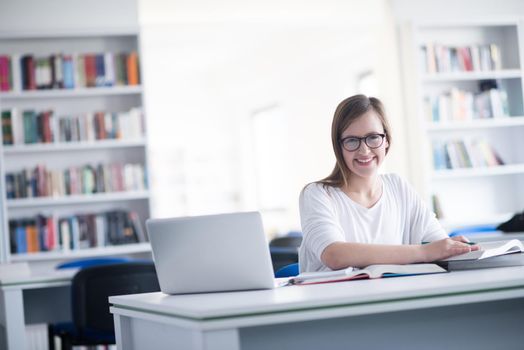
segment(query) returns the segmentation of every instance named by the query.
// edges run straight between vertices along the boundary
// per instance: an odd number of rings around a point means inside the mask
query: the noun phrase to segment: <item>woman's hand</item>
[[[422,245],[421,248],[423,252],[424,261],[429,262],[446,259],[453,256],[466,253],[472,251],[480,250],[479,246],[466,244],[470,242],[466,237],[462,236],[455,236],[457,237],[443,239],[426,244]]]
[[[456,236],[449,238],[452,240],[466,243],[470,243],[470,240],[466,237],[462,235],[458,236]]]

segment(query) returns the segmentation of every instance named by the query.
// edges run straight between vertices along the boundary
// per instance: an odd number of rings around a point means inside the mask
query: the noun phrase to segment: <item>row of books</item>
[[[35,217],[9,220],[10,247],[11,253],[30,253],[52,251],[65,251],[124,244],[143,242],[147,240],[138,215],[135,211],[117,210],[99,213],[90,213],[63,217],[39,215]]]
[[[0,55],[0,91],[11,91],[13,88],[13,76],[11,68],[11,57],[6,55]]]
[[[427,120],[433,122],[464,121],[476,119],[496,118],[509,116],[509,111],[508,100],[506,91],[499,89],[492,89],[478,93],[463,90],[453,87],[451,90],[436,96],[427,96],[424,101],[425,103],[424,107]]]
[[[44,56],[37,56],[32,54],[16,55],[9,56],[5,55],[0,55],[0,91],[9,91],[14,90],[15,78],[14,66],[16,62],[20,62],[20,75],[21,89],[26,90],[49,89],[69,89],[91,87],[103,87],[133,85],[140,85],[139,60],[137,51],[116,53],[112,52],[76,54],[55,54]]]
[[[2,139],[4,145],[11,145],[56,142],[56,133],[58,133],[58,142],[74,142],[113,139],[137,139],[143,136],[143,117],[141,108],[134,108],[124,112],[116,112],[100,111],[74,116],[61,116],[56,119],[54,110],[37,111],[33,110],[24,110],[20,113],[18,109],[14,108],[1,111],[2,125]]]
[[[490,71],[502,69],[501,53],[499,47],[495,44],[460,46],[449,46],[436,43],[429,43],[421,48],[422,54],[422,58],[425,64],[426,69],[426,73],[432,74],[437,73],[480,71]]]
[[[470,168],[490,167],[503,165],[504,161],[494,149],[486,140],[480,139],[476,140],[463,140],[439,141],[434,141],[433,146],[433,157],[435,170],[449,169]]]
[[[59,197],[63,196],[126,191],[141,191],[147,188],[146,173],[142,164],[131,164],[111,163],[113,164],[86,165],[78,167],[72,167],[62,170],[48,170],[43,164],[31,169],[26,168],[18,172],[6,173],[6,195],[8,199],[43,197]]]

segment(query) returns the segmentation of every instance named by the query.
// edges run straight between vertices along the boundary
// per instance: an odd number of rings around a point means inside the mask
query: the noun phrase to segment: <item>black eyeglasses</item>
[[[359,137],[351,136],[343,138],[340,142],[343,148],[348,151],[353,152],[359,149],[361,145],[362,139],[370,149],[375,149],[380,147],[384,143],[385,134],[371,134],[363,137]]]

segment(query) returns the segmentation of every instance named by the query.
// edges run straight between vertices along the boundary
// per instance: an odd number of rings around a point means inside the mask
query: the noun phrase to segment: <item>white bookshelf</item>
[[[46,207],[46,208],[58,206],[66,206],[84,204],[122,202],[149,199],[149,191],[127,191],[125,192],[99,193],[80,195],[71,195],[59,197],[44,197],[15,199],[7,199],[7,209],[18,208],[37,208]]]
[[[26,261],[30,262],[54,260],[69,260],[93,257],[98,257],[112,255],[137,254],[150,252],[151,249],[149,241],[142,243],[138,243],[130,245],[121,245],[100,247],[85,249],[72,250],[63,252],[64,251],[54,252],[56,251],[37,253],[28,253],[12,255],[11,260],[13,262],[19,262]]]
[[[434,133],[442,131],[446,132],[456,130],[481,129],[517,127],[521,127],[524,126],[524,116],[516,116],[509,118],[486,119],[480,120],[464,121],[442,122],[438,123],[436,122],[432,123],[428,123],[426,128],[427,132]]]
[[[78,214],[99,213],[115,210],[129,210],[138,213],[144,232],[145,228],[144,222],[150,215],[150,191],[144,190],[67,195],[55,197],[43,197],[7,199],[5,174],[42,164],[51,169],[61,170],[73,166],[121,163],[126,164],[143,164],[147,176],[147,138],[145,134],[139,138],[115,140],[99,140],[87,142],[58,142],[58,129],[54,129],[55,142],[44,144],[0,145],[0,206],[1,258],[1,262],[56,260],[108,255],[144,253],[150,251],[149,243],[142,243],[86,248],[74,250],[61,250],[27,253],[15,253],[10,250],[9,220],[33,217],[40,214],[61,217]],[[35,110],[53,109],[55,118],[67,115],[78,115],[97,111],[124,112],[136,107],[143,107],[143,89],[141,85],[110,86],[67,89],[38,90],[26,91],[21,89],[21,71],[19,62],[14,62],[13,76],[15,83],[14,91],[0,93],[0,109]],[[113,52],[140,52],[138,28],[98,28],[59,30],[48,29],[37,31],[0,32],[0,54],[6,54],[18,58],[24,54],[32,54],[36,56],[45,56],[58,53],[71,54],[79,54]],[[146,132],[145,119],[143,123]]]
[[[423,178],[423,192],[430,204],[432,195],[437,195],[443,214],[442,224],[449,230],[468,226],[499,223],[508,219],[512,213],[524,210],[524,99],[523,95],[524,63],[524,23],[519,17],[500,20],[478,20],[463,22],[415,23],[404,27],[403,38],[406,76],[414,81],[407,85],[407,94],[415,100],[412,122],[415,126],[411,132],[419,147],[417,165]],[[452,88],[471,93],[475,96],[480,93],[480,81],[496,81],[497,89],[507,92],[507,116],[497,116],[478,120],[478,114],[467,118],[454,116],[435,121],[434,104],[427,104],[428,98],[449,94]],[[490,166],[457,167],[436,170],[434,144],[462,141],[466,143],[480,139],[487,142],[503,160],[504,165]],[[484,70],[447,69],[440,60],[442,70],[428,68],[427,52],[438,51],[438,46],[460,50],[466,46],[471,53],[474,46],[486,46],[493,43],[498,47],[500,55],[498,67]],[[494,58],[492,65],[497,65]]]
[[[146,140],[143,138],[135,140],[104,140],[89,142],[56,142],[52,144],[39,144],[37,145],[33,144],[9,146],[4,146],[4,154],[29,154],[36,153],[59,152],[86,151],[102,149],[135,148],[141,148],[146,146]]]
[[[506,70],[493,71],[485,72],[463,72],[441,73],[432,73],[434,74],[423,73],[421,79],[422,81],[427,83],[442,82],[472,81],[484,80],[493,79],[501,79],[520,78],[522,73],[520,69],[508,69]]]
[[[101,87],[81,88],[57,90],[16,91],[12,92],[2,92],[2,100],[19,99],[26,99],[30,100],[35,99],[62,98],[102,96],[125,95],[138,95],[142,93],[142,86],[117,86],[113,87]]]
[[[524,164],[513,164],[511,165],[505,165],[493,167],[471,168],[459,169],[439,170],[434,172],[431,178],[435,181],[440,180],[469,178],[476,177],[493,177],[499,175],[503,175],[524,174]]]

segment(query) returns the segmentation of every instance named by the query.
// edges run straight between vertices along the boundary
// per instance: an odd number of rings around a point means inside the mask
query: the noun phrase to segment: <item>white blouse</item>
[[[339,188],[324,185],[317,183],[309,184],[301,193],[299,202],[303,240],[299,250],[299,260],[300,272],[330,270],[322,262],[320,257],[324,249],[329,245],[335,242],[346,242],[388,244],[419,244],[423,241],[434,241],[448,237],[435,216],[424,203],[412,187],[406,181],[396,174],[386,174],[381,176],[383,187],[382,195],[372,208],[367,208],[354,201]]]

